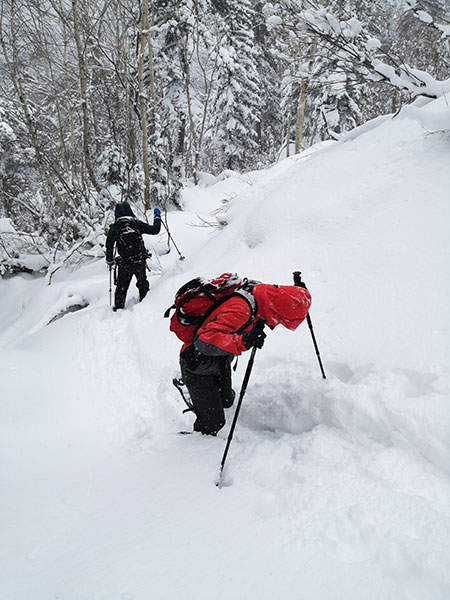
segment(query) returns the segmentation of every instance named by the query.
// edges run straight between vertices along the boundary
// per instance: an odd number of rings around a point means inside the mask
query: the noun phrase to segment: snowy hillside
[[[448,111],[444,99],[404,110],[397,119],[381,118],[353,132],[338,143],[328,143],[281,162],[269,170],[212,178],[205,175],[201,186],[184,190],[184,211],[169,214],[170,230],[185,259],[181,262],[174,248],[166,255],[167,235],[145,238],[159,253],[163,274],[153,273],[150,294],[140,305],[132,283],[125,312],[113,313],[109,305],[108,273],[104,262],[94,262],[73,272],[58,270],[50,287],[41,278],[18,277],[0,280],[0,431],[2,490],[1,499],[0,600],[225,600],[246,598],[254,600],[448,600],[450,596],[450,371],[449,366],[450,142],[442,133],[429,134],[429,122],[441,122]],[[234,408],[228,411],[227,425],[216,438],[176,433],[193,425],[170,381],[178,372],[179,343],[162,317],[180,284],[197,275],[211,277],[229,271],[271,283],[290,284],[294,270],[300,270],[313,296],[311,316],[327,376],[323,381],[306,322],[295,332],[276,328],[259,350],[229,455],[223,489],[214,486]],[[241,358],[233,381],[239,390],[249,353]],[[85,303],[88,307],[55,320],[67,306]],[[218,219],[229,224],[223,228],[201,227]]]

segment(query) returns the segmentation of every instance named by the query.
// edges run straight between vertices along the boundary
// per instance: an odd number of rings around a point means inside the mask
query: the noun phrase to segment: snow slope
[[[168,215],[173,238],[187,259],[181,262],[175,250],[165,255],[166,236],[146,238],[161,253],[162,275],[151,277],[151,294],[139,305],[132,286],[125,311],[115,314],[109,308],[108,276],[104,263],[94,262],[72,272],[58,270],[50,287],[41,278],[19,277],[0,281],[0,439],[1,497],[0,600],[213,600],[232,599],[333,600],[447,600],[450,596],[450,526],[449,295],[450,211],[448,203],[450,147],[447,137],[426,131],[429,122],[440,122],[447,108],[443,99],[371,122],[336,143],[330,143],[283,161],[268,170],[241,175],[234,173],[184,190],[184,211]],[[276,328],[258,353],[228,459],[222,490],[215,485],[233,410],[228,411],[228,425],[217,438],[177,435],[193,423],[169,380],[176,374],[179,345],[162,316],[180,285],[195,275],[214,276],[227,271],[273,283],[290,284],[293,270],[301,270],[313,296],[311,316],[327,374],[323,381],[306,323],[295,332]],[[85,301],[90,306],[47,324],[67,306]],[[243,356],[234,377],[238,390],[249,356]],[[218,216],[229,224],[222,228],[200,227]]]

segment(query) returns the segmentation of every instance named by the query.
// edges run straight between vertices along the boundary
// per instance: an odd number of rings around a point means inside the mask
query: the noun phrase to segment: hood
[[[126,216],[133,217],[135,217],[131,208],[128,202],[121,202],[116,205],[115,210],[115,219]]]
[[[258,284],[253,289],[253,294],[257,302],[258,312],[258,316],[262,317],[267,320],[267,325],[273,329],[276,325],[281,324],[288,329],[295,330],[305,318],[311,305],[311,296],[307,289],[295,286],[280,286],[264,284]]]

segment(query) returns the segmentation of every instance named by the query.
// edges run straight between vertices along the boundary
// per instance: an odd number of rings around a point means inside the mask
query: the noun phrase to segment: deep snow
[[[145,238],[161,253],[162,274],[151,276],[151,295],[138,305],[133,285],[124,312],[114,314],[109,307],[107,269],[100,260],[73,271],[58,271],[49,287],[42,278],[19,277],[0,280],[0,372],[1,522],[0,600],[203,600],[239,598],[297,600],[448,600],[450,594],[450,449],[449,373],[450,213],[447,196],[450,185],[450,147],[448,137],[425,130],[431,122],[441,123],[447,109],[444,98],[365,125],[336,143],[325,144],[277,164],[270,170],[213,179],[204,175],[202,187],[189,187],[183,192],[185,211],[169,214],[170,231],[187,260],[180,261],[174,248],[165,256],[166,235]],[[294,333],[277,327],[258,354],[226,466],[224,488],[214,486],[234,408],[228,411],[228,425],[217,438],[177,435],[193,423],[170,381],[178,372],[179,343],[162,317],[177,288],[194,275],[215,276],[227,270],[268,282],[290,284],[293,270],[301,270],[313,297],[311,315],[328,379],[322,380],[306,322]],[[65,306],[87,301],[89,307],[48,324]],[[249,354],[240,358],[234,385],[239,389]],[[229,223],[224,228],[201,227],[217,219]]]

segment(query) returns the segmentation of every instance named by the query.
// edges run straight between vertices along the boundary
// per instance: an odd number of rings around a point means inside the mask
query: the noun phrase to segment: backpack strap
[[[176,310],[180,324],[186,326],[196,326],[194,336],[213,311],[217,309],[220,305],[233,297],[241,297],[246,301],[250,309],[250,317],[240,329],[237,333],[247,328],[257,315],[257,303],[252,291],[254,286],[261,282],[250,280],[245,278],[241,287],[235,291],[218,299],[213,294],[216,288],[211,284],[207,283],[203,285],[201,294],[198,294],[198,286],[203,283],[201,278],[196,278],[186,283],[177,293],[178,298],[184,296],[178,304],[174,303],[164,312],[164,318],[169,318],[171,310]],[[201,295],[210,299],[212,304],[205,313],[197,317],[188,317],[182,314],[182,309],[183,305],[193,298]]]
[[[196,295],[196,291],[200,286],[204,284],[204,280],[200,276],[187,282],[177,291],[174,303],[166,310],[164,314],[164,318],[170,318],[170,311],[174,308],[177,312],[177,309],[190,299]],[[185,295],[188,295],[188,298],[183,298],[183,300],[177,304],[177,300]],[[189,291],[192,294],[188,294]]]
[[[243,289],[238,289],[238,290],[217,300],[212,305],[201,318],[201,322],[197,326],[194,333],[194,338],[200,328],[206,321],[211,314],[221,305],[234,297],[239,297],[245,300],[250,309],[250,315],[246,322],[236,331],[232,333],[239,333],[247,328],[253,321],[257,313],[257,305],[256,300],[252,293]]]
[[[127,222],[137,222],[137,221],[136,217],[128,216],[122,216],[118,218],[117,218],[115,222],[117,224],[121,224]]]
[[[232,296],[237,296],[243,298],[247,303],[250,309],[250,316],[246,322],[235,333],[239,333],[243,331],[252,323],[256,316],[257,312],[257,303],[255,298],[251,291],[249,291],[243,287],[243,288],[236,291]]]
[[[200,325],[214,309],[230,296],[225,296],[219,299],[215,298],[212,292],[213,286],[206,285],[202,289],[201,293],[198,293],[197,289],[193,289],[191,293],[187,292],[177,305],[178,318],[181,324],[185,326]],[[183,313],[183,306],[188,303],[192,298],[206,297],[211,301],[211,305],[204,314],[197,316],[189,316]]]
[[[170,311],[173,309],[177,310],[176,309],[176,305],[174,304],[172,304],[169,308],[168,307],[164,313],[164,318],[169,318],[170,316]]]

